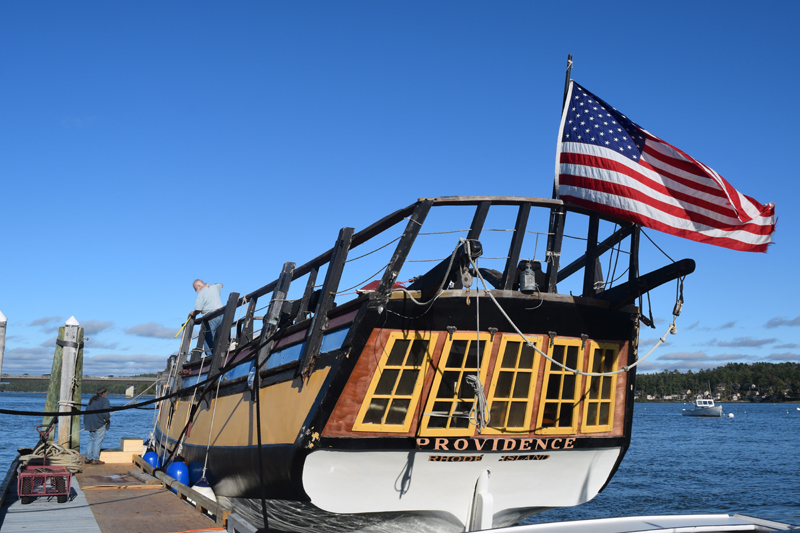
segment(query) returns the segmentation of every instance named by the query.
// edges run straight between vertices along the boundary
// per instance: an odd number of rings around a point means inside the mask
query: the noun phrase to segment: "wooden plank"
[[[6,505],[0,509],[0,521],[3,533],[53,532],[62,533],[132,533],[138,531],[155,533],[157,531],[165,533],[169,530],[141,529],[113,530],[101,530],[77,477],[73,477],[71,484],[71,495],[65,503],[59,504],[55,498],[37,497],[32,499],[29,504],[23,505],[19,499],[15,484],[11,483]],[[140,512],[138,504],[131,506],[130,498],[126,498],[126,506]],[[133,519],[129,513],[129,520],[123,520],[130,526]],[[184,531],[188,528],[180,528],[171,531]],[[117,498],[122,493],[114,491]],[[136,493],[137,502],[141,493]],[[118,514],[117,521],[121,521]]]
[[[127,474],[141,482],[150,485],[156,484],[160,484],[159,480],[153,476],[137,470],[128,470]]]
[[[566,211],[562,208],[553,208],[551,212],[548,234],[547,251],[548,270],[546,276],[546,292],[551,293],[556,293],[557,285],[559,278],[560,258],[566,215]]]

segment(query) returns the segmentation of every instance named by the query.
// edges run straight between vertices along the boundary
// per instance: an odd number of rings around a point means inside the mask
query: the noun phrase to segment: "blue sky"
[[[675,336],[642,365],[645,370],[707,368],[733,361],[800,361],[797,264],[798,256],[797,172],[790,163],[797,144],[800,107],[795,103],[800,63],[795,23],[800,17],[800,4],[792,2],[615,2],[605,9],[590,2],[347,2],[74,2],[0,3],[0,214],[2,233],[0,309],[8,318],[4,373],[49,373],[57,327],[73,314],[87,330],[85,374],[131,374],[161,370],[178,343],[172,337],[194,304],[192,281],[197,277],[243,294],[274,280],[284,260],[302,264],[331,246],[343,225],[359,229],[421,197],[448,195],[502,195],[550,197],[567,53],[574,56],[573,78],[653,133],[714,168],[743,193],[777,206],[778,228],[768,254],[746,254],[648,232],[672,258],[694,257],[698,270],[686,279],[684,310]],[[672,284],[652,293],[657,330],[642,330],[642,344],[651,343],[666,330],[676,292]],[[643,243],[643,261],[650,270],[668,263],[652,245]],[[444,240],[432,254],[448,255],[453,242]]]

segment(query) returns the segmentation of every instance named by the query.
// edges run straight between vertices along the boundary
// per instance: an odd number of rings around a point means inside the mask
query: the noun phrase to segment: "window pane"
[[[601,349],[595,349],[594,351],[592,365],[592,373],[600,373],[602,368],[602,362],[604,351]]]
[[[405,366],[421,366],[423,362],[426,351],[428,347],[429,341],[425,340],[415,340],[412,345],[409,355],[405,363]]]
[[[497,398],[509,398],[510,396],[511,388],[513,380],[513,372],[500,372],[497,382],[494,395]]]
[[[409,396],[412,395],[416,384],[419,373],[419,369],[408,369],[403,371],[398,385],[396,391],[396,395],[405,395]]]
[[[449,368],[462,368],[467,346],[467,341],[463,340],[454,340],[451,347],[445,367]]]
[[[523,344],[519,361],[519,369],[533,369],[533,366],[535,351],[532,347],[527,345],[528,344]]]
[[[521,428],[526,426],[525,414],[526,408],[526,402],[513,402],[509,411],[508,421],[507,426],[510,427]]]
[[[600,406],[599,425],[607,425],[609,418],[609,410],[610,404],[603,402]]]
[[[461,381],[458,393],[458,398],[473,398],[475,395],[475,390],[473,386],[467,381],[467,377],[475,374],[464,372],[461,377]]]
[[[573,399],[574,395],[575,375],[571,374],[564,375],[562,399]]]
[[[609,349],[605,350],[606,356],[604,359],[604,371],[607,372],[613,371],[613,367],[615,362],[614,351],[613,349]]]
[[[372,400],[364,418],[364,424],[381,424],[389,399],[381,398]]]
[[[410,399],[394,399],[392,402],[386,417],[385,424],[404,424],[410,401]]]
[[[587,425],[592,426],[597,425],[597,403],[593,402],[588,404],[587,415]]]
[[[558,427],[571,427],[572,424],[573,408],[572,404],[566,403],[562,403],[560,407],[560,414],[558,422]]]
[[[567,346],[567,356],[565,365],[572,369],[577,369],[578,349],[580,348],[577,346]]]
[[[506,345],[501,366],[503,368],[516,368],[516,362],[519,349],[521,343],[517,342],[508,342]]]
[[[553,348],[552,358],[560,364],[564,364],[564,345],[554,345]]]
[[[490,425],[493,427],[503,427],[506,425],[505,418],[505,411],[507,406],[507,402],[503,401],[493,401],[490,411]]]
[[[461,372],[453,371],[447,371],[443,374],[436,397],[439,398],[454,398],[456,394],[456,386]]]
[[[402,366],[410,341],[402,339],[398,339],[394,343],[386,364],[390,366]]]
[[[600,377],[590,377],[590,386],[589,399],[599,399]]]
[[[429,420],[428,427],[431,428],[445,428],[449,419],[445,416],[431,416]],[[440,413],[445,415],[449,415],[449,411],[451,404],[447,402],[435,402],[433,408],[433,413]]]
[[[378,384],[375,390],[374,394],[379,395],[391,395],[393,391],[400,370],[392,369],[384,369]]]
[[[549,378],[546,399],[560,399],[561,374],[551,374]]]
[[[527,399],[529,394],[529,390],[531,378],[531,374],[527,372],[518,372],[516,380],[514,387],[514,391],[513,398],[522,398]]]
[[[543,417],[542,422],[542,427],[554,427],[557,414],[558,403],[546,403],[544,409]]]
[[[477,342],[473,340],[470,344],[466,362],[465,364],[465,368],[478,369],[478,347],[480,347],[480,354],[482,359],[486,357],[485,350],[485,341]]]
[[[607,376],[602,378],[603,381],[602,386],[602,399],[611,399],[611,388],[612,376]]]

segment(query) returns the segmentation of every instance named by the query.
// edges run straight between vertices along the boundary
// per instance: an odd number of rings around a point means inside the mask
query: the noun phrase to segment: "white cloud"
[[[180,328],[171,328],[152,322],[148,322],[148,323],[137,325],[127,329],[124,331],[128,334],[144,337],[150,337],[168,339],[172,339]]]

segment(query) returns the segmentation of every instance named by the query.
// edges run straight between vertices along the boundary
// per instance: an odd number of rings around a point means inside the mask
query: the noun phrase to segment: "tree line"
[[[691,390],[690,397],[709,391],[714,395],[719,394],[722,399],[731,399],[734,394],[741,399],[762,399],[768,401],[785,401],[800,400],[800,363],[787,362],[783,363],[759,363],[731,363],[712,369],[682,372],[675,370],[649,374],[638,374],[636,378],[636,388],[644,398],[649,395],[659,398],[670,395],[680,395],[682,391]]]
[[[155,388],[151,387],[152,383],[142,382],[133,382],[115,381],[84,379],[81,384],[81,394],[95,394],[100,388],[105,387],[111,395],[117,394],[124,395],[128,387],[134,385],[134,395],[138,395],[146,391],[148,395],[155,395]],[[49,379],[16,379],[4,377],[0,386],[0,392],[38,392],[45,393],[48,391]],[[156,379],[156,374],[143,374],[135,377],[153,377],[153,383]]]

